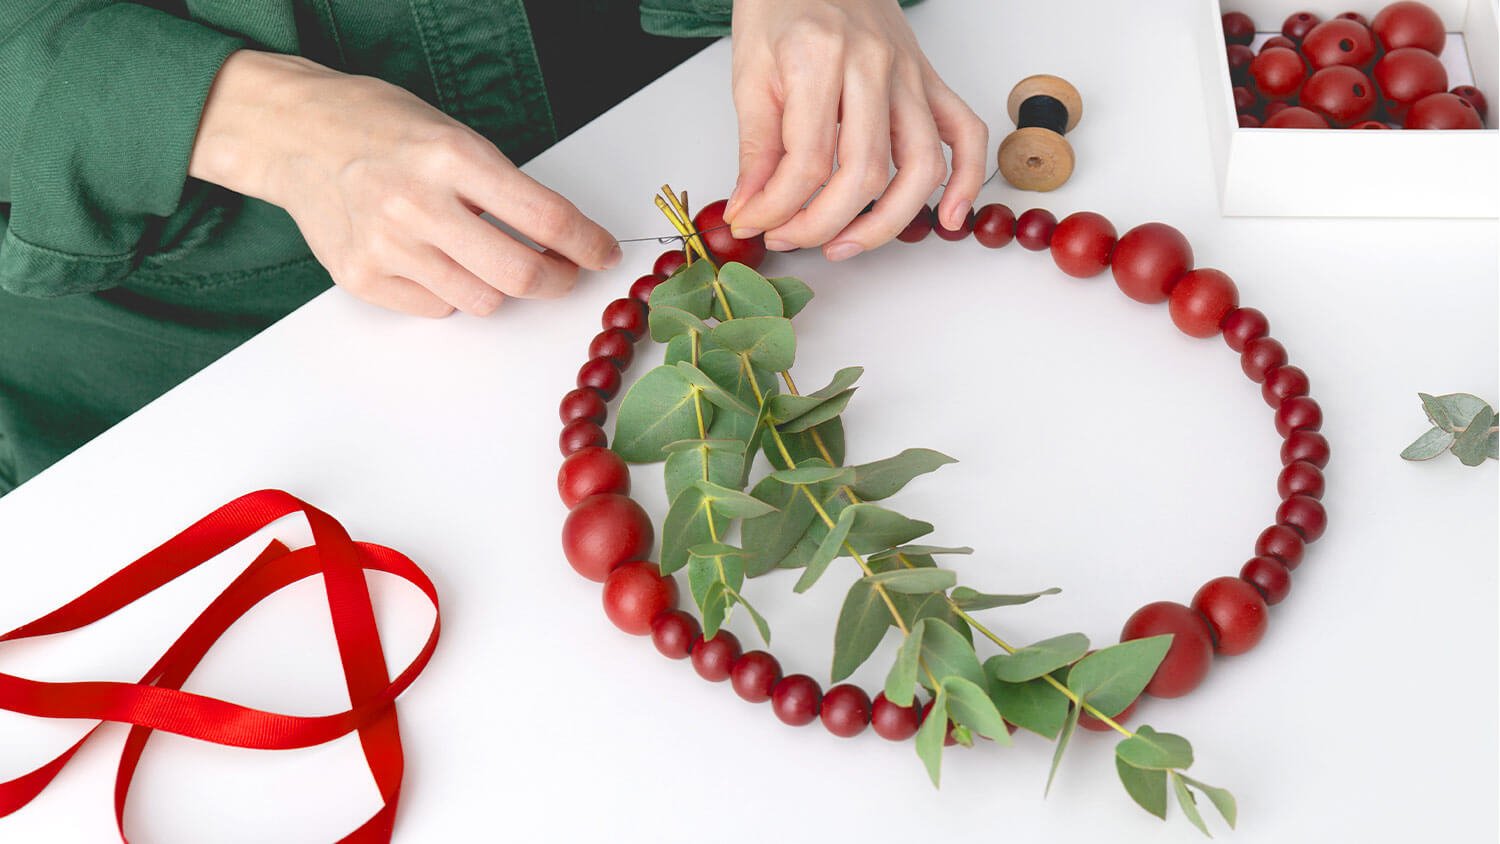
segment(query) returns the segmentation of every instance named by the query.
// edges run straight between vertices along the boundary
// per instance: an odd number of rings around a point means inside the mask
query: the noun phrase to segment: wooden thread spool
[[[1075,127],[1082,116],[1082,98],[1074,86],[1060,77],[1042,74],[1025,78],[1014,87],[1008,98],[1008,113],[1018,128],[1007,136],[998,149],[998,163],[1001,173],[1011,185],[1023,190],[1050,191],[1064,184],[1070,178],[1075,162],[1074,151],[1064,135]]]

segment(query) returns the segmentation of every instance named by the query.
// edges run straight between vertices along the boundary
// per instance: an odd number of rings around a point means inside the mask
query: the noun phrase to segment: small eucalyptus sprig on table
[[[1401,454],[1402,458],[1413,461],[1432,459],[1445,451],[1451,451],[1465,466],[1477,466],[1489,459],[1497,459],[1497,448],[1500,444],[1500,429],[1496,426],[1497,417],[1493,408],[1481,399],[1471,394],[1459,393],[1436,396],[1418,393],[1424,410],[1433,427],[1408,446]]]
[[[1008,723],[1056,741],[1047,789],[1084,712],[1123,735],[1114,752],[1117,774],[1131,798],[1153,815],[1165,818],[1169,786],[1187,819],[1208,835],[1193,790],[1207,797],[1232,828],[1237,816],[1233,795],[1184,774],[1194,759],[1188,740],[1144,726],[1131,730],[1113,719],[1141,695],[1170,646],[1170,634],[1129,641],[1091,651],[1083,633],[1071,633],[1015,648],[972,614],[1022,604],[1060,591],[1054,588],[1021,594],[987,594],[959,585],[956,571],[938,566],[937,557],[973,553],[971,548],[914,544],[934,527],[876,503],[891,498],[914,479],[955,461],[936,451],[914,448],[877,462],[846,466],[842,413],[853,396],[862,368],[842,368],[820,389],[801,394],[791,374],[797,345],[791,319],[813,298],[811,288],[796,278],[767,278],[739,263],[718,267],[690,223],[685,201],[665,186],[655,202],[684,238],[687,263],[650,294],[649,330],[665,347],[664,363],[643,375],[623,397],[612,447],[629,463],[663,462],[670,506],[661,530],[660,570],[665,575],[685,568],[691,593],[702,614],[704,638],[715,636],[735,607],[743,607],[768,644],[770,624],[744,597],[745,581],[781,569],[802,571],[793,589],[803,593],[827,573],[838,558],[849,557],[858,569],[838,615],[831,678],[841,682],[868,660],[891,628],[903,637],[883,694],[897,706],[915,706],[919,687],[931,695],[930,708],[915,737],[915,749],[936,786],[950,720],[954,739],[970,747],[976,734],[1008,746]],[[973,641],[976,631],[1003,651],[981,662]],[[752,485],[751,473],[762,453],[772,469]],[[738,524],[741,544],[730,541]]]

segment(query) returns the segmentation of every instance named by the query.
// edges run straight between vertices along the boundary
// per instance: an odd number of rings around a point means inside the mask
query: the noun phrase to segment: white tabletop
[[[280,486],[334,513],[358,538],[398,547],[427,568],[444,597],[444,638],[429,669],[399,702],[409,766],[397,840],[822,841],[839,840],[1200,841],[1174,807],[1165,825],[1134,807],[1114,778],[1111,736],[1079,736],[1048,799],[1042,798],[1051,744],[1023,733],[1012,747],[949,752],[941,792],[931,789],[910,745],[792,729],[609,625],[596,587],[570,570],[558,548],[556,401],[570,385],[602,307],[650,265],[658,247],[635,244],[618,270],[589,278],[563,303],[511,302],[491,319],[410,320],[369,308],[336,291],[321,297],[0,501],[0,630],[52,609],[234,495]],[[1050,197],[990,185],[980,200],[1104,212],[1121,228],[1160,218],[1188,234],[1200,265],[1226,269],[1311,376],[1335,455],[1328,471],[1329,534],[1311,549],[1263,642],[1248,655],[1218,660],[1206,684],[1185,699],[1144,703],[1134,721],[1188,736],[1197,751],[1196,777],[1234,790],[1242,807],[1237,841],[1411,840],[1449,829],[1451,840],[1496,840],[1496,465],[1406,464],[1396,454],[1426,427],[1415,393],[1469,391],[1497,400],[1497,235],[1494,221],[1225,219],[1217,215],[1189,0],[1151,3],[946,1],[909,12],[936,67],[1004,136],[1004,95],[1021,75],[1052,71],[1074,80],[1086,98],[1074,180]],[[811,281],[819,296],[799,320],[801,380],[813,384],[844,364],[865,364],[864,385],[847,413],[851,460],[875,459],[915,445],[940,449],[963,461],[915,484],[892,505],[937,524],[934,541],[978,548],[960,567],[964,582],[996,592],[1062,586],[1062,595],[990,616],[1017,642],[1077,629],[1108,644],[1129,612],[1152,599],[1186,601],[1206,578],[1236,572],[1275,509],[1278,440],[1267,407],[1222,342],[1186,339],[1159,309],[1127,301],[1108,278],[1066,279],[1045,255],[930,240],[827,266],[814,251],[774,258],[770,269]],[[365,819],[377,800],[352,739],[293,753],[232,750],[161,735],[146,754],[128,820],[139,841],[326,841]],[[527,166],[623,237],[664,232],[650,196],[666,181],[704,202],[728,192],[736,160],[727,44],[720,42]],[[213,652],[188,688],[275,710],[314,714],[346,706],[321,591],[305,582],[254,610]],[[242,546],[141,605],[73,637],[3,647],[3,670],[45,679],[135,678],[256,549]],[[104,841],[112,834],[109,789],[122,728],[109,729],[31,807],[0,823],[3,841]],[[753,582],[750,595],[770,617],[783,666],[826,679],[835,610],[853,572],[840,562],[810,595],[792,598],[789,576]],[[10,777],[57,753],[85,726],[0,716],[0,777]],[[431,617],[415,591],[380,576],[376,597],[393,668],[413,654]],[[635,487],[657,518],[665,511],[658,466],[640,469]],[[875,688],[892,654],[890,640],[856,679]],[[299,541],[304,528],[287,522],[274,532]]]

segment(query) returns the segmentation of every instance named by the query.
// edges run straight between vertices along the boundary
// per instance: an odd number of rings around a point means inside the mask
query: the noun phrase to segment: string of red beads
[[[1290,364],[1285,346],[1271,336],[1269,320],[1257,309],[1240,307],[1235,283],[1219,269],[1194,268],[1193,251],[1181,232],[1163,223],[1148,222],[1119,235],[1106,217],[1083,211],[1058,220],[1042,208],[1016,215],[1005,205],[991,204],[970,213],[957,231],[944,228],[929,206],[923,208],[897,238],[915,244],[933,233],[948,241],[973,238],[986,248],[1002,248],[1013,240],[1031,251],[1049,250],[1061,271],[1087,279],[1110,269],[1119,289],[1135,301],[1167,304],[1171,319],[1182,332],[1199,339],[1221,334],[1249,379],[1259,384],[1283,441],[1277,490],[1282,502],[1237,576],[1212,577],[1184,604],[1168,601],[1148,603],[1125,620],[1120,641],[1172,633],[1173,643],[1143,694],[1163,698],[1181,697],[1202,684],[1216,657],[1245,653],[1262,639],[1268,624],[1268,607],[1285,600],[1307,544],[1321,538],[1328,518],[1321,503],[1330,446],[1320,433],[1322,414],[1304,370]],[[570,511],[563,525],[563,548],[569,563],[583,576],[603,583],[603,604],[610,621],[629,634],[650,636],[659,653],[674,660],[689,659],[696,673],[710,682],[728,681],[738,696],[751,703],[769,702],[778,720],[799,727],[820,719],[831,734],[851,738],[870,726],[883,738],[904,742],[916,733],[927,711],[918,701],[905,708],[846,683],[825,690],[805,674],[784,675],[774,655],[760,650],[743,652],[737,637],[725,630],[706,640],[695,617],[679,609],[677,584],[646,559],[655,541],[651,520],[631,498],[629,468],[606,444],[607,403],[620,389],[620,373],[633,362],[633,344],[646,334],[649,293],[682,263],[682,252],[673,250],[657,259],[653,272],[634,281],[628,297],[609,303],[576,384],[560,403],[562,463],[557,492]],[[731,242],[722,228],[715,231],[714,251],[732,252],[759,263],[765,248]],[[1106,723],[1086,715],[1079,722],[1088,729],[1110,730]],[[1134,701],[1113,718],[1125,722],[1139,701]],[[718,202],[699,214],[723,212]]]

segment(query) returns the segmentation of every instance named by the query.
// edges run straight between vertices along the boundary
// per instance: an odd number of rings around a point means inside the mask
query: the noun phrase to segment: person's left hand
[[[988,137],[987,125],[935,74],[895,0],[735,0],[733,14],[733,92],[740,125],[740,175],[724,214],[737,238],[764,232],[768,249],[780,250],[821,245],[828,260],[843,260],[885,243],[902,231],[949,173],[942,146],[952,147],[952,173],[937,209],[938,221],[948,229],[959,229],[984,182]],[[859,214],[873,198],[875,205],[868,214]]]

